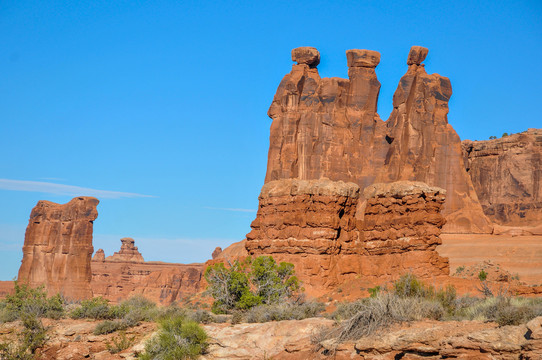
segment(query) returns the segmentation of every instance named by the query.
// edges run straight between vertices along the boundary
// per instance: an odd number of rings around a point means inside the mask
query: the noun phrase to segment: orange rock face
[[[536,226],[542,224],[542,129],[530,129],[527,131],[493,140],[481,141],[474,141],[466,140],[462,142],[466,168],[472,180],[485,214],[493,221],[501,225],[514,226]]]
[[[292,58],[297,63],[281,82],[268,112],[272,120],[266,182],[283,179],[295,179],[308,180],[326,178],[336,181],[354,182],[363,189],[376,182],[390,182],[402,180],[420,181],[446,189],[448,194],[443,212],[447,219],[446,232],[491,233],[490,221],[484,215],[469,177],[464,168],[460,139],[447,121],[448,103],[452,92],[449,80],[436,74],[428,75],[421,64],[428,52],[426,48],[414,46],[407,59],[408,71],[402,79],[394,96],[394,109],[388,121],[384,123],[376,112],[380,84],[374,71],[380,60],[380,53],[368,50],[347,50],[347,58],[349,79],[331,78],[320,78],[316,66],[319,62],[319,55],[314,48],[293,49]]]
[[[141,254],[138,249],[135,245],[134,239],[126,237],[128,238],[122,238],[121,241],[122,244],[119,252],[115,252],[112,256],[110,256],[105,259],[106,261],[121,262],[144,262],[143,256]]]
[[[142,295],[155,302],[167,305],[200,291],[203,268],[204,264],[182,264],[155,262],[145,262],[135,245],[134,238],[123,238],[120,251],[111,256],[106,257],[102,249],[98,250],[91,262],[92,276],[91,286],[94,296],[101,296],[113,302],[121,301],[135,295]]]
[[[445,199],[444,190],[415,182],[400,182],[389,184],[375,184],[367,189],[361,197],[358,185],[352,183],[336,182],[325,179],[319,180],[302,180],[289,179],[268,182],[262,189],[257,217],[251,225],[252,231],[247,235],[246,248],[250,256],[271,255],[278,261],[286,261],[294,263],[296,271],[310,295],[318,294],[324,289],[338,285],[347,280],[362,276],[379,284],[396,274],[411,271],[420,277],[449,274],[448,260],[438,255],[435,249],[440,242],[440,230],[445,221],[440,212]]]
[[[91,197],[77,197],[62,205],[47,201],[39,201],[32,211],[30,217],[29,224],[26,230],[22,262],[17,279],[34,287],[44,285],[49,294],[60,293],[69,299],[82,299],[91,297],[92,293],[90,285],[91,277],[90,261],[93,251],[92,240],[93,222],[98,216],[97,210],[98,200]]]

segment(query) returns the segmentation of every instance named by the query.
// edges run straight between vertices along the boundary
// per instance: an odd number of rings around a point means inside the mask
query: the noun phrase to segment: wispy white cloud
[[[5,179],[0,179],[0,190],[38,192],[58,195],[77,196],[93,196],[99,198],[109,198],[113,199],[124,198],[153,197],[155,196],[134,193],[102,190],[87,188],[71,185],[61,184],[46,182],[21,180]]]
[[[206,209],[217,210],[225,211],[240,212],[247,212],[252,213],[257,211],[255,209],[251,209],[233,208],[225,208],[213,207],[209,207],[205,206],[204,208]]]

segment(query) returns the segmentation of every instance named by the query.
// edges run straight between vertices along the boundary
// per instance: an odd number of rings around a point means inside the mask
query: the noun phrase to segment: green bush
[[[74,319],[88,318],[98,320],[113,319],[119,315],[119,314],[112,310],[109,304],[109,301],[101,297],[96,297],[91,299],[85,300],[82,301],[80,306],[76,308],[71,312],[70,316]]]
[[[218,263],[207,268],[205,272],[205,277],[209,285],[207,290],[215,300],[212,306],[212,311],[217,314],[227,313],[233,310],[246,310],[262,304],[271,304],[292,299],[300,289],[299,280],[295,277],[293,264],[283,262],[277,265],[274,259],[269,256],[261,256],[253,260],[249,258],[242,262],[235,261],[228,269],[223,263]]]
[[[129,327],[128,323],[122,320],[106,320],[97,324],[94,330],[94,334],[97,335],[102,335],[112,333],[119,330],[125,330]]]
[[[15,280],[14,293],[6,296],[0,303],[0,322],[8,322],[17,320],[22,318],[22,315],[32,315],[36,317],[44,317],[58,319],[64,315],[64,302],[61,296],[58,294],[48,298],[43,286],[36,288],[31,288],[25,284],[21,285]]]
[[[139,356],[139,360],[146,360],[157,359],[166,360],[189,359],[196,359],[207,350],[207,336],[204,330],[195,322],[186,319],[182,316],[170,318],[160,321],[160,328],[156,336],[152,337],[146,344],[144,353]]]

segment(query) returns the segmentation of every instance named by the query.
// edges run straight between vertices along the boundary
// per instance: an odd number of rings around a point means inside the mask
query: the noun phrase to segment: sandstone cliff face
[[[318,180],[298,180],[289,179],[269,182],[263,186],[259,199],[259,206],[257,217],[251,225],[252,230],[247,236],[246,247],[250,254],[261,253],[275,253],[325,255],[338,254],[359,253],[360,241],[354,218],[359,197],[359,188],[355,183],[334,182],[326,179]]]
[[[142,295],[155,302],[167,305],[200,291],[203,270],[204,264],[182,264],[155,262],[145,262],[136,245],[133,238],[121,238],[121,250],[106,258],[102,248],[97,251],[91,262],[92,276],[91,286],[94,296],[101,296],[113,302],[121,301],[135,295]]]
[[[278,261],[292,262],[296,267],[296,273],[304,283],[309,294],[320,293],[323,289],[337,285],[360,276],[379,284],[407,271],[422,277],[449,274],[448,260],[440,257],[435,249],[440,242],[440,230],[445,221],[440,212],[445,196],[445,190],[414,182],[401,182],[389,184],[375,184],[367,189],[361,197],[358,185],[352,183],[336,182],[325,179],[317,180],[302,180],[288,179],[269,182],[262,189],[257,217],[251,225],[252,231],[247,235],[246,248],[250,256],[271,255]]]
[[[442,187],[449,192],[443,212],[448,220],[446,231],[451,232],[486,233],[491,232],[490,223],[483,213],[470,179],[464,168],[460,139],[447,121],[448,103],[452,92],[449,80],[436,74],[428,75],[425,71],[422,62],[427,54],[427,49],[415,46],[411,50],[407,61],[408,71],[402,79],[394,96],[394,109],[388,121],[384,123],[377,114],[377,104],[380,85],[374,71],[380,60],[380,53],[368,50],[347,50],[347,58],[349,79],[331,78],[320,78],[316,67],[320,58],[316,48],[300,48],[292,50],[292,60],[297,62],[281,82],[268,112],[272,120],[266,182],[283,179],[297,179],[308,180],[324,178],[356,183],[363,189],[375,182],[391,182],[401,180],[422,181],[430,185]]]
[[[98,200],[91,197],[77,197],[62,205],[47,201],[39,201],[32,211],[30,217],[29,224],[26,230],[22,262],[17,278],[33,287],[44,285],[49,294],[60,293],[70,299],[81,299],[93,297],[90,285],[91,277],[90,261],[93,251],[92,240],[93,222],[98,216],[97,210]]]
[[[393,98],[393,110],[386,124],[389,146],[386,157],[384,170],[380,174],[380,180],[386,181],[409,180],[421,181],[447,190],[447,200],[444,206],[443,213],[447,219],[446,232],[457,233],[491,233],[490,221],[484,215],[470,178],[464,169],[460,138],[447,120],[448,102],[452,94],[451,84],[448,78],[436,74],[428,75],[422,63],[427,54],[427,49],[420,47],[413,47],[409,55],[407,72],[401,79]]]
[[[542,129],[530,129],[527,131],[498,139],[483,141],[475,141],[465,140],[462,144],[466,168],[476,190],[485,214],[493,221],[501,225],[516,226],[534,226],[542,224]]]

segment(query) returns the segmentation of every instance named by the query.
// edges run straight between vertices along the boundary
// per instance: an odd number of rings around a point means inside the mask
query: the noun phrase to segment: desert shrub
[[[113,319],[118,315],[110,308],[109,301],[101,297],[97,297],[82,301],[80,306],[76,308],[70,313],[70,317],[74,319],[88,318],[98,320]]]
[[[205,272],[205,277],[209,285],[207,290],[215,300],[212,306],[212,311],[217,314],[229,313],[233,310],[246,310],[262,304],[273,304],[293,298],[301,288],[298,280],[295,276],[293,264],[282,262],[278,265],[271,256],[261,256],[253,260],[249,258],[242,262],[236,261],[228,268],[222,263],[218,263],[207,268]]]
[[[294,264],[283,262],[277,265],[274,259],[270,256],[258,256],[252,263],[250,276],[255,289],[255,295],[259,297],[264,304],[273,304],[293,297],[296,291],[300,289],[299,281],[295,275],[294,268]]]
[[[34,314],[22,314],[21,316],[23,328],[19,335],[19,341],[15,343],[0,343],[0,359],[7,360],[29,360],[34,359],[34,355],[37,349],[45,345],[47,338],[47,330],[43,325],[40,319]]]
[[[348,340],[355,340],[374,333],[395,323],[425,319],[433,319],[437,320],[441,319],[444,314],[444,309],[438,301],[430,300],[420,297],[400,297],[392,292],[387,292],[373,298],[369,298],[364,301],[357,302],[356,306],[358,310],[355,315],[348,320],[344,321],[337,327],[327,332],[323,338],[334,339],[339,343]]]
[[[435,289],[435,286],[428,285],[418,279],[413,274],[407,273],[398,280],[393,283],[393,294],[401,298],[420,298],[432,301],[436,301],[439,302],[449,315],[455,311],[457,297],[456,290],[453,285],[449,285],[444,289]]]
[[[299,304],[286,302],[284,303],[264,305],[265,304],[254,307],[244,312],[239,312],[235,313],[231,323],[249,322],[247,323],[260,323],[272,321],[293,320],[301,320],[303,319],[317,316],[325,310],[324,304],[316,302],[307,302]]]
[[[338,304],[336,310],[328,316],[331,318],[338,321],[346,320],[351,318],[359,312],[363,307],[365,302],[370,301],[367,299],[362,299],[352,302],[347,302]],[[374,298],[377,296],[372,296],[370,297]]]
[[[117,336],[113,336],[113,337],[110,342],[106,342],[106,347],[108,351],[112,354],[115,354],[127,349],[133,345],[135,341],[136,336],[128,337],[124,331],[123,331]]]
[[[14,293],[6,296],[1,302],[0,321],[5,322],[15,321],[22,318],[23,315],[32,315],[36,317],[46,317],[56,319],[61,318],[64,314],[64,302],[62,297],[58,294],[48,298],[43,287],[31,288],[25,284],[21,285],[15,280]]]
[[[468,306],[462,307],[457,311],[456,318],[483,321],[496,321],[500,326],[511,325],[518,325],[526,322],[538,316],[542,316],[542,299],[534,299],[514,298],[503,296],[498,296],[484,299],[479,299]]]
[[[122,320],[106,320],[97,324],[94,330],[94,334],[97,335],[102,335],[112,333],[121,330],[125,330],[130,327],[126,321]]]
[[[195,322],[188,320],[182,316],[178,316],[160,321],[160,327],[158,333],[147,342],[145,346],[145,352],[138,357],[142,360],[159,359],[167,360],[184,359],[195,359],[206,351],[207,347],[207,336],[204,330]]]

